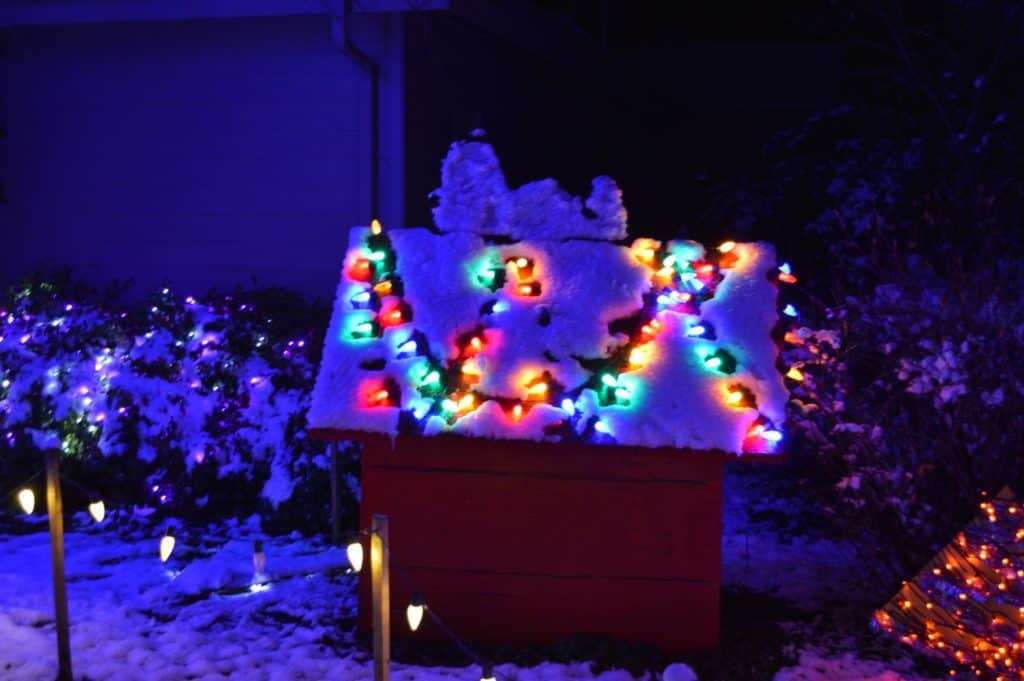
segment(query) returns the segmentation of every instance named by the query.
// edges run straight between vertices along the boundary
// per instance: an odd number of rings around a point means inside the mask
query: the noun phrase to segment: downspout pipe
[[[332,12],[332,41],[342,54],[358,65],[368,76],[370,84],[370,206],[372,218],[380,218],[379,183],[380,157],[379,128],[379,67],[370,55],[356,45],[352,38],[350,27],[351,23],[353,0],[343,0],[343,6],[340,15]]]

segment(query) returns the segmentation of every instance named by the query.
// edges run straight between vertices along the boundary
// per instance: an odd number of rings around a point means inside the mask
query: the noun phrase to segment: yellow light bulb
[[[516,404],[513,408],[513,416],[514,420],[518,421],[522,418],[523,410],[522,406],[520,404]]]
[[[460,400],[459,399],[458,406],[460,410],[468,410],[473,408],[475,401],[473,394],[468,394]]]
[[[425,607],[417,594],[413,594],[411,601],[407,608],[406,612],[407,620],[410,630],[414,632],[417,631],[423,619]]]
[[[743,395],[742,391],[738,390],[733,390],[728,393],[727,400],[728,404],[736,406],[740,404],[743,399]]]
[[[646,366],[651,360],[652,351],[650,343],[644,343],[643,345],[639,345],[629,351],[629,365],[637,369],[641,369]]]
[[[175,540],[169,528],[167,532],[161,539],[159,549],[160,561],[166,563],[173,551],[175,546]]]
[[[105,506],[103,500],[98,500],[89,504],[87,508],[89,513],[95,521],[97,523],[101,523],[105,517]]]
[[[657,250],[662,244],[656,240],[645,238],[635,240],[630,248],[633,255],[636,259],[645,264],[652,265],[656,257]]]
[[[727,240],[718,246],[717,250],[721,253],[725,254],[731,252],[735,247],[737,245],[735,241]]]
[[[804,380],[804,375],[797,366],[792,366],[786,374],[786,377],[792,380],[800,382]]]
[[[374,235],[378,235],[382,233],[382,225],[379,220],[375,218],[376,219],[372,219],[370,226],[371,232]]]
[[[363,548],[361,543],[357,540],[349,543],[346,549],[346,555],[354,573],[360,572],[363,562]]]
[[[26,488],[19,491],[17,497],[20,505],[26,514],[32,514],[35,506],[35,496],[33,490]]]
[[[547,393],[548,389],[548,385],[545,381],[541,381],[528,387],[528,393],[532,396],[541,396]]]

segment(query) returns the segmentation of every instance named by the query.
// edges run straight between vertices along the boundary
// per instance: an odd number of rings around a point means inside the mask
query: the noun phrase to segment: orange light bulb
[[[521,283],[517,285],[516,290],[520,296],[532,297],[539,296],[541,292],[541,286],[539,282],[530,282],[526,283]]]

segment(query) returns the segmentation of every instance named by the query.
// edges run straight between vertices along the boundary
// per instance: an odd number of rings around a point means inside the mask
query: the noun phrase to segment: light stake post
[[[49,522],[51,546],[55,614],[57,631],[59,669],[57,681],[72,681],[72,672],[69,633],[69,622],[65,579],[63,515],[59,467],[59,450],[51,449],[46,452],[47,486],[47,507]]]
[[[371,580],[373,619],[374,681],[390,681],[390,605],[388,531],[388,516],[380,514],[374,514],[371,521],[370,550]]]

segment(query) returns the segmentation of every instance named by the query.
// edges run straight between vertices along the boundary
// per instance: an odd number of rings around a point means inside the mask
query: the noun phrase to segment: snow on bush
[[[0,454],[12,478],[14,461],[32,461],[31,451],[58,446],[66,458],[95,470],[113,470],[110,482],[129,486],[115,493],[136,503],[144,501],[178,510],[207,503],[194,483],[202,479],[206,490],[216,487],[216,480],[235,478],[274,507],[291,497],[298,477],[323,464],[317,450],[303,436],[316,352],[306,338],[317,336],[309,329],[285,330],[245,296],[199,299],[174,295],[168,288],[158,292],[139,310],[116,311],[43,280],[18,287],[0,311]]]
[[[800,370],[799,380],[790,379],[789,434],[809,491],[821,501],[821,508],[862,545],[888,589],[944,544],[975,506],[980,492],[1024,483],[1020,446],[1024,431],[1024,302],[1024,261],[1019,244],[1020,182],[1006,173],[999,160],[970,154],[952,161],[945,143],[909,136],[901,140],[856,137],[871,127],[864,120],[889,115],[888,125],[896,126],[897,115],[843,108],[812,118],[804,128],[781,135],[773,148],[780,156],[770,179],[752,189],[724,191],[736,198],[737,221],[763,226],[811,208],[804,227],[808,236],[803,293],[794,300],[805,327],[786,335],[782,363]],[[969,164],[976,184],[957,189],[951,168]]]

